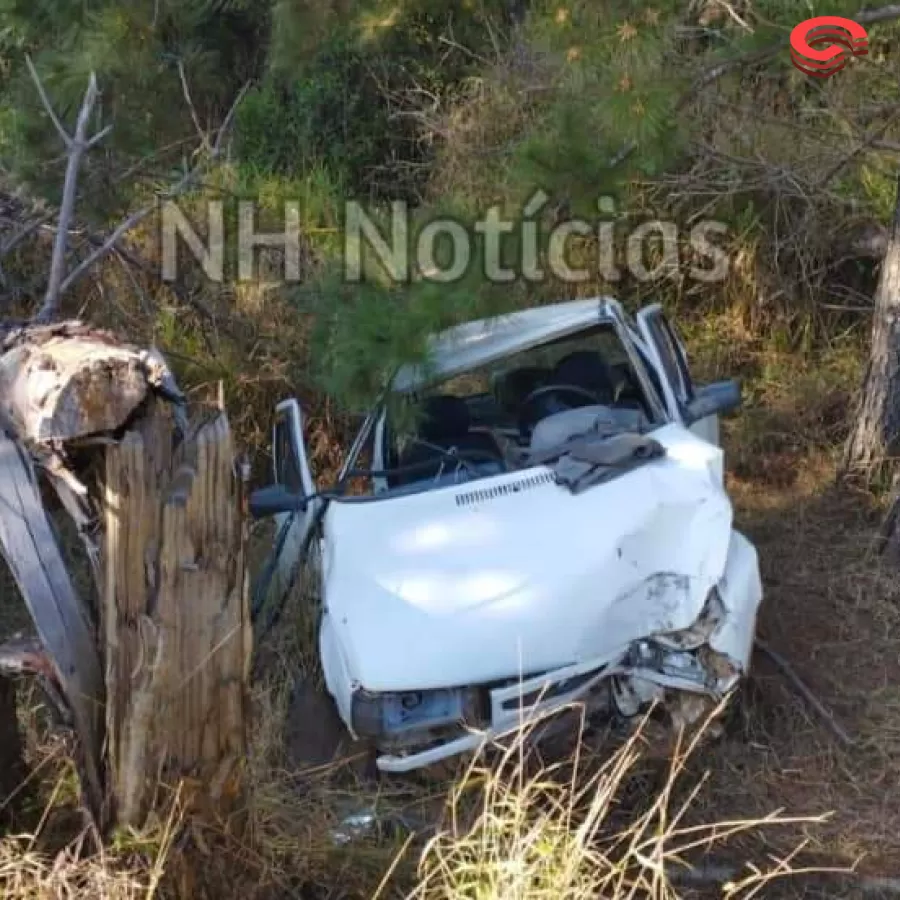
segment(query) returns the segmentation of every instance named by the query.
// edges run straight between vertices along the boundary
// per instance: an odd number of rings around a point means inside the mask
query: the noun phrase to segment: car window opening
[[[348,459],[335,499],[385,499],[454,486],[535,466],[529,457],[553,444],[582,434],[599,420],[614,430],[644,433],[661,424],[656,403],[647,394],[655,388],[651,370],[638,371],[644,360],[631,356],[615,324],[607,321],[573,335],[557,339],[440,381],[412,394],[393,393],[367,423],[368,433]]]

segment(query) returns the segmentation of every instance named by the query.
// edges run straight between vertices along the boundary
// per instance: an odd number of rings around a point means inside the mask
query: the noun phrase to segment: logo
[[[799,70],[814,77],[823,78],[829,77],[844,67],[850,55],[857,56],[868,55],[868,35],[863,27],[850,19],[834,16],[819,16],[807,20],[797,25],[792,31],[790,37],[790,49],[793,65]]]

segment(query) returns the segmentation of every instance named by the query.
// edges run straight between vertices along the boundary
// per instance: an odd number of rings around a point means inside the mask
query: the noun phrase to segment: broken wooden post
[[[77,733],[83,756],[82,776],[88,804],[99,824],[140,824],[153,805],[160,778],[170,783],[189,781],[195,797],[212,815],[228,814],[241,791],[241,766],[246,754],[246,717],[251,641],[246,564],[247,522],[243,512],[245,483],[238,474],[227,418],[221,408],[190,425],[183,410],[183,397],[163,358],[78,322],[9,328],[0,338],[0,538],[0,546],[36,624],[44,655],[18,655],[58,696]],[[44,475],[77,526],[97,589],[97,602],[76,593],[38,488],[37,473]]]
[[[186,440],[173,452],[171,417],[156,403],[147,417],[118,443],[107,449],[104,505],[105,535],[103,554],[104,585],[101,614],[105,643],[110,787],[116,803],[116,819],[123,824],[139,824],[146,813],[161,775],[169,785],[187,778],[198,805],[227,816],[241,792],[242,765],[246,755],[246,720],[252,633],[249,614],[245,524],[242,514],[242,481],[235,471],[235,457],[227,417],[220,411],[189,428]]]

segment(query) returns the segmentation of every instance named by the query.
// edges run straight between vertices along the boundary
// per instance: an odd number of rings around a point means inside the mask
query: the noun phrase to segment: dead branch
[[[891,115],[886,116],[880,125],[865,136],[853,147],[850,152],[837,161],[827,172],[822,175],[813,187],[816,193],[825,187],[851,162],[867,150],[873,147],[878,140],[892,127],[900,116],[900,110]]]
[[[202,129],[191,97],[183,67],[178,65],[186,101],[199,136],[204,156],[198,164],[189,169],[175,185],[160,194],[154,201],[131,214],[98,246],[66,276],[65,270],[68,236],[76,199],[78,174],[83,156],[111,131],[111,124],[87,138],[87,126],[99,93],[95,74],[91,74],[78,116],[74,133],[70,135],[59,120],[42,82],[30,58],[26,56],[26,62],[43,104],[66,148],[67,162],[62,201],[51,260],[50,273],[44,300],[33,321],[40,324],[50,322],[58,311],[62,296],[117,245],[121,238],[148,217],[157,207],[159,199],[171,199],[181,194],[191,186],[205,167],[220,158],[238,108],[250,86],[249,81],[241,88],[212,140]],[[28,225],[0,248],[0,259],[50,217],[46,216]]]
[[[789,35],[766,47],[725,61],[709,69],[697,78],[676,105],[675,111],[679,112],[693,100],[699,92],[728,73],[740,68],[756,65],[770,59],[788,47],[790,39]],[[900,4],[892,4],[873,10],[863,10],[852,16],[853,20],[862,25],[869,25],[900,18]]]
[[[225,138],[228,133],[239,105],[250,86],[249,82],[242,87],[218,130],[217,134],[208,154],[198,165],[187,171],[173,187],[159,195],[153,203],[148,204],[127,217],[109,236],[106,240],[83,260],[65,279],[59,289],[63,294],[97,262],[108,254],[117,244],[121,238],[148,217],[157,207],[158,200],[163,198],[170,199],[180,195],[192,185],[204,167],[215,161],[221,156]]]
[[[27,238],[50,219],[52,214],[48,212],[33,219],[25,225],[4,243],[0,247],[0,260],[14,250],[21,242]]]
[[[210,144],[208,135],[201,126],[196,108],[194,104],[187,80],[183,62],[179,60],[177,66],[179,77],[181,83],[183,95],[202,146],[207,152],[211,152],[212,148]]]
[[[67,161],[59,220],[51,259],[50,272],[44,301],[34,318],[36,322],[49,322],[58,311],[64,277],[67,239],[67,234],[74,211],[79,171],[84,154],[108,134],[112,126],[107,126],[89,138],[87,134],[87,129],[99,92],[95,74],[91,72],[73,134],[67,132],[58,118],[30,57],[26,55],[26,63],[44,106],[66,149]]]
[[[856,742],[852,736],[838,723],[833,714],[825,705],[799,677],[784,657],[761,639],[757,638],[755,642],[756,647],[766,655],[778,668],[800,695],[805,699],[844,746],[849,747],[854,746]]]

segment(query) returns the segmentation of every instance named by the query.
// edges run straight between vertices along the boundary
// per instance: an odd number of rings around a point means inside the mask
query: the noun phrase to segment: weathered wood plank
[[[242,484],[234,470],[234,450],[226,416],[222,412],[192,427],[186,440],[170,458],[161,437],[165,430],[159,415],[151,414],[142,433],[132,433],[107,451],[105,577],[103,607],[107,668],[110,762],[120,822],[138,825],[144,815],[150,791],[162,774],[167,781],[188,777],[203,800],[222,813],[237,790],[247,744],[246,719],[251,644],[246,565],[246,523],[240,509]]]
[[[35,623],[39,636],[55,667],[57,681],[71,708],[74,722],[82,747],[85,794],[95,816],[103,818],[102,778],[98,763],[102,741],[101,716],[104,698],[104,687],[95,636],[88,616],[72,584],[49,521],[43,508],[31,460],[5,430],[0,429],[0,542],[3,554]]]

